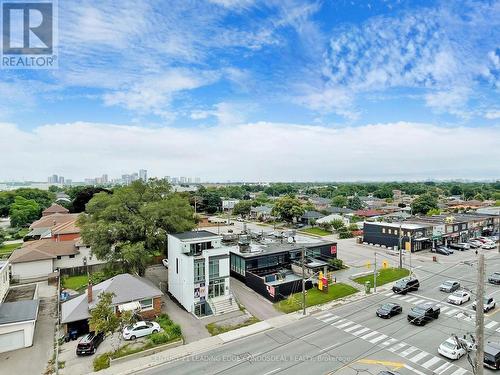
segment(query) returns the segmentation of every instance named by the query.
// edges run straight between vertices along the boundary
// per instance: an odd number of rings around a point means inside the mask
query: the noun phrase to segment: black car
[[[94,332],[90,332],[83,337],[78,344],[76,350],[76,355],[90,355],[96,353],[97,347],[101,344],[104,339],[104,335],[102,332],[97,334]]]
[[[496,284],[499,285],[500,283],[500,272],[495,272],[489,276],[488,277],[488,282],[492,284]]]
[[[438,318],[440,312],[440,308],[434,305],[428,304],[422,304],[416,306],[411,309],[407,317],[408,321],[413,324],[418,325],[424,325],[433,320]]]
[[[402,307],[399,305],[395,303],[387,303],[382,305],[377,309],[376,314],[378,317],[385,318],[391,318],[391,317],[399,314],[402,313]]]
[[[485,344],[484,353],[484,358],[483,363],[485,368],[486,367],[495,370],[499,370],[500,368],[500,343],[498,342],[489,342]]]
[[[463,251],[467,250],[471,247],[468,244],[464,243],[452,243],[448,245],[449,247],[449,248],[461,251]]]
[[[439,254],[446,255],[450,255],[452,253],[451,249],[448,248],[444,246],[439,246],[432,250],[435,252]]]
[[[393,292],[399,294],[405,294],[412,291],[417,291],[420,285],[418,279],[412,278],[406,278],[400,280],[396,282],[392,288]]]

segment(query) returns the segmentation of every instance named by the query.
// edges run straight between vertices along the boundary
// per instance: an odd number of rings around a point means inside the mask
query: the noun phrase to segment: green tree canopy
[[[427,214],[431,210],[438,209],[438,200],[435,195],[429,193],[425,193],[417,197],[413,202],[411,206],[413,214]]]
[[[116,315],[112,306],[112,300],[114,293],[103,292],[99,296],[99,300],[95,307],[90,311],[90,315],[89,324],[96,333],[103,333],[106,335],[115,332],[119,328],[120,324],[120,320],[117,315]],[[95,299],[98,296],[94,296]]]
[[[234,207],[233,212],[233,214],[238,215],[245,216],[249,214],[252,207],[252,201],[250,201],[246,200],[248,201],[241,201],[237,203]]]
[[[363,208],[363,204],[360,198],[357,195],[349,199],[348,204],[348,208],[352,209],[353,210],[359,210]]]
[[[27,199],[21,196],[16,196],[13,203],[10,205],[10,209],[9,214],[10,218],[11,226],[17,227],[21,227],[26,226],[30,224],[39,218],[41,213],[41,207],[35,200],[31,199]]]
[[[332,205],[336,207],[343,207],[347,206],[348,202],[348,200],[346,196],[342,195],[337,195],[332,198]]]
[[[188,199],[170,191],[170,186],[166,181],[152,179],[147,182],[135,181],[129,186],[117,188],[112,195],[102,192],[96,194],[87,205],[87,215],[81,215],[79,219],[83,241],[92,248],[92,252],[97,258],[111,262],[119,262],[126,271],[133,271],[143,274],[147,261],[153,254],[166,253],[167,247],[167,234],[191,230],[195,225],[193,210],[189,203]]]
[[[292,222],[294,218],[297,218],[304,214],[305,210],[303,205],[300,200],[293,196],[289,195],[278,198],[275,202],[275,204],[272,211],[273,215],[280,217],[283,221]]]

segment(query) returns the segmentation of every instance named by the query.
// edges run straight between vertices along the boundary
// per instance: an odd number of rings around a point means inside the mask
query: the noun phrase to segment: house
[[[206,230],[198,231],[191,231],[168,235],[168,257],[169,261],[168,276],[168,291],[187,311],[199,317],[230,312],[239,309],[230,292],[229,249],[221,244],[222,237]]]
[[[323,210],[327,208],[331,203],[331,199],[327,198],[319,197],[312,197],[309,199],[312,204],[313,204],[315,209],[318,210]]]
[[[235,205],[239,203],[239,200],[237,199],[223,199],[222,202],[222,210],[225,211],[229,211],[234,209]]]
[[[349,218],[348,217],[337,214],[331,214],[321,218],[316,221],[316,224],[331,223],[334,221],[339,220],[343,222],[345,226],[349,226],[350,222]]]
[[[80,227],[76,224],[76,220],[72,220],[55,226],[51,229],[51,238],[55,241],[59,242],[60,241],[68,241],[76,239],[80,237]]]
[[[250,211],[250,217],[253,219],[268,220],[272,218],[272,207],[263,205],[263,206],[252,207]]]
[[[8,292],[10,285],[9,269],[9,265],[8,261],[4,261],[0,260],[0,303],[2,303],[6,296]]]
[[[299,222],[300,222],[307,225],[311,225],[311,223],[325,216],[319,212],[315,211],[307,211],[299,218]]]
[[[354,212],[354,210],[344,207],[329,206],[324,210],[328,212],[328,213],[335,214],[345,214],[343,215],[353,214]]]
[[[14,302],[0,303],[0,353],[14,350],[32,346],[36,321],[38,316],[39,300],[25,300]]]
[[[39,219],[33,222],[29,227],[30,231],[25,237],[25,240],[35,240],[52,237],[52,229],[57,227],[65,223],[72,222],[76,222],[79,214],[60,213],[56,213],[48,216],[43,216]]]
[[[358,210],[354,212],[354,215],[359,217],[366,218],[371,218],[382,215],[384,212],[380,210],[368,209],[364,210]]]
[[[53,203],[51,206],[42,211],[42,217],[52,215],[57,213],[60,214],[65,214],[69,213],[69,210],[66,208],[56,203]]]
[[[10,256],[9,261],[11,264],[11,274],[13,279],[17,281],[41,280],[46,279],[54,272],[59,270],[62,273],[79,273],[94,269],[105,262],[97,259],[91,252],[90,248],[84,245],[79,238],[68,241],[54,241],[51,239],[45,239],[34,241],[25,242],[21,248],[15,250]]]
[[[56,198],[55,202],[57,203],[58,202],[71,203],[71,201],[70,196],[63,192],[57,192],[56,194]]]
[[[412,252],[423,250],[427,250],[432,248],[432,225],[423,223],[408,223],[372,222],[365,222],[363,228],[363,242],[388,248],[399,249],[399,247]]]
[[[161,313],[162,298],[163,293],[157,288],[143,278],[125,273],[113,277],[95,285],[89,285],[84,293],[61,304],[61,319],[60,323],[64,325],[66,332],[74,329],[81,333],[85,333],[89,331],[88,320],[90,317],[90,311],[95,307],[99,300],[101,293],[113,293],[112,304],[116,314],[126,311],[133,311],[139,315],[142,319],[151,319],[157,316]]]

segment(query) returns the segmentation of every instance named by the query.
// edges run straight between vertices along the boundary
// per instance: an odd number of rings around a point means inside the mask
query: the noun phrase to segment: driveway
[[[49,361],[53,354],[54,332],[56,320],[56,310],[57,304],[55,287],[48,285],[47,282],[40,282],[38,292],[40,301],[38,319],[36,323],[34,337],[33,346],[26,348],[0,354],[1,370],[2,374],[43,374]]]
[[[261,320],[272,318],[283,314],[275,309],[272,303],[259,294],[248,287],[243,283],[232,276],[230,282],[232,292],[239,303],[243,305],[251,314]]]

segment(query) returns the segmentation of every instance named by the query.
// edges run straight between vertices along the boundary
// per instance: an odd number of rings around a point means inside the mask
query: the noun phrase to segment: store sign
[[[333,245],[330,247],[330,251],[332,255],[338,254],[337,253],[337,245],[335,245],[337,244]]]

